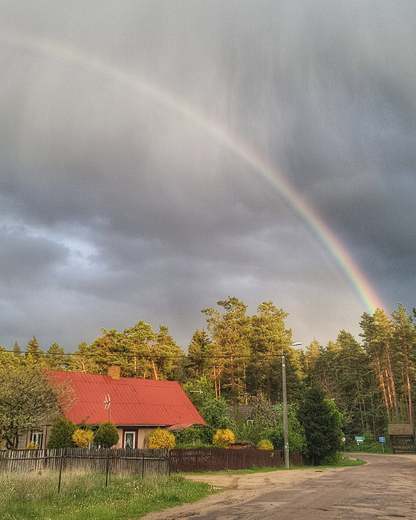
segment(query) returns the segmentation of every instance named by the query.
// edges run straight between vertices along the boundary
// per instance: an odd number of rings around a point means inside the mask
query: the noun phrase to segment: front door
[[[136,447],[136,432],[134,431],[124,431],[124,448],[127,448],[132,449]]]

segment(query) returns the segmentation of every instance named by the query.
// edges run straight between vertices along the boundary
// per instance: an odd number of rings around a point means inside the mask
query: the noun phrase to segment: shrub
[[[213,444],[218,447],[224,448],[228,447],[235,442],[235,435],[232,430],[228,429],[218,429],[215,433],[213,437]]]
[[[157,428],[149,435],[147,442],[148,448],[153,449],[172,449],[176,446],[176,441],[175,437],[173,433],[165,429]]]
[[[117,429],[114,424],[110,423],[111,422],[107,422],[100,425],[95,433],[94,440],[95,444],[99,445],[101,447],[106,448],[110,448],[118,443],[119,438],[119,434]]]
[[[48,448],[52,449],[55,448],[60,448],[73,447],[74,445],[72,438],[72,436],[76,428],[76,426],[70,421],[64,417],[60,417],[53,423],[48,442]]]
[[[176,445],[182,447],[199,447],[211,444],[212,440],[213,433],[211,428],[207,426],[193,426],[175,432],[176,441]]]
[[[258,441],[257,447],[258,449],[268,451],[273,451],[273,444],[270,440],[266,439],[265,439]]]
[[[88,448],[90,445],[94,437],[94,434],[92,430],[78,428],[73,432],[72,436],[72,440],[74,444],[78,447],[83,448]]]

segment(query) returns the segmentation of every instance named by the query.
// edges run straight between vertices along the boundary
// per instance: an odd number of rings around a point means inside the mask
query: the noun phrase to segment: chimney
[[[107,370],[107,375],[113,379],[114,380],[119,380],[120,378],[120,368],[119,366],[111,365],[113,366],[109,366]]]

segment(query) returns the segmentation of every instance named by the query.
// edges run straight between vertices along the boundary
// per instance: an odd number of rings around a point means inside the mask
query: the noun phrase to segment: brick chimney
[[[120,368],[119,366],[111,365],[113,366],[109,366],[107,370],[107,375],[113,379],[114,380],[119,380],[120,378]]]

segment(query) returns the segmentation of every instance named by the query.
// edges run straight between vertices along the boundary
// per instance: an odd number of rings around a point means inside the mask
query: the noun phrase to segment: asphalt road
[[[195,479],[207,481],[226,488],[223,492],[212,496],[197,503],[179,507],[160,513],[148,515],[148,520],[161,520],[196,519],[215,520],[257,519],[268,520],[338,520],[407,519],[416,520],[416,455],[366,455],[361,457],[369,463],[363,466],[319,471],[312,469],[287,472],[283,471],[269,473],[242,475],[219,475],[207,477],[199,476]]]

